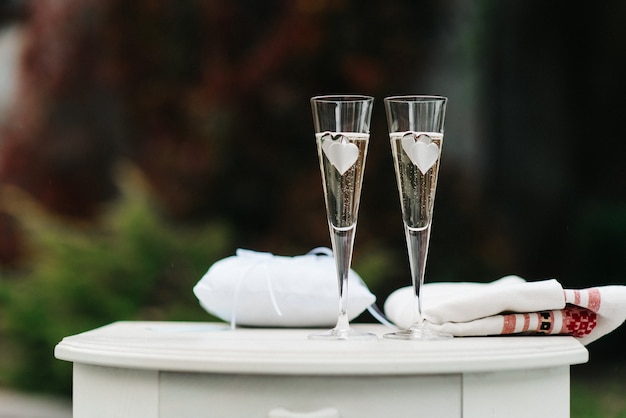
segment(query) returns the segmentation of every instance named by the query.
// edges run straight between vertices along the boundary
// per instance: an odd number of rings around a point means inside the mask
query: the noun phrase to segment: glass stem
[[[422,327],[423,320],[422,311],[422,289],[424,281],[426,263],[428,251],[430,232],[430,224],[422,228],[411,228],[405,224],[405,232],[409,257],[409,262],[412,281],[415,296],[414,301],[415,301],[414,318],[412,328],[418,329]]]
[[[356,225],[345,228],[338,228],[331,225],[331,239],[336,266],[338,282],[339,296],[339,313],[337,325],[334,329],[340,332],[349,330],[349,323],[347,311],[348,279],[351,263]]]

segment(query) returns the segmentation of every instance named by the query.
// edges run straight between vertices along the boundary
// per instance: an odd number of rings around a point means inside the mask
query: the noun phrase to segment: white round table
[[[192,418],[213,417],[277,418],[456,417],[569,417],[569,367],[588,361],[588,352],[575,338],[564,336],[523,336],[456,338],[451,340],[426,342],[389,340],[381,337],[390,330],[380,325],[354,325],[381,336],[378,340],[358,341],[318,341],[306,339],[311,329],[276,329],[242,328],[231,330],[225,324],[188,322],[117,322],[107,326],[65,338],[55,347],[55,357],[74,363],[73,400],[74,418]]]

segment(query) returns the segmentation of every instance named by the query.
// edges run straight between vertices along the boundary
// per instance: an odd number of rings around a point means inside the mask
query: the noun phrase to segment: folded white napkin
[[[480,336],[522,333],[567,334],[580,338],[582,344],[588,344],[620,326],[626,320],[626,286],[603,286],[579,290],[565,289],[555,280],[528,282],[518,276],[508,276],[490,283],[430,283],[425,285],[422,292],[423,316],[430,328],[459,336]],[[386,301],[384,307],[387,317],[401,328],[408,328],[414,320],[414,292],[412,287],[404,287],[393,292]]]
[[[239,249],[235,255],[221,260],[212,265],[207,272],[194,287],[193,291],[203,308],[218,318],[231,323],[232,328],[237,325],[272,327],[302,327],[335,326],[339,309],[338,302],[338,284],[335,263],[331,250],[327,248],[317,248],[305,255],[292,257],[275,255],[268,253]],[[374,303],[376,299],[356,272],[351,269],[349,274],[348,309],[349,319],[353,319]]]

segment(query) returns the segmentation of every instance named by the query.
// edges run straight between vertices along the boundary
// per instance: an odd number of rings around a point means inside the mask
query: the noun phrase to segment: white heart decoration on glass
[[[339,172],[342,175],[355,164],[358,159],[359,154],[359,150],[357,146],[349,142],[345,136],[339,134],[334,137],[329,134],[326,134],[321,138],[322,142],[322,149],[329,161]]]
[[[414,165],[424,174],[436,163],[439,157],[439,148],[437,144],[432,141],[431,137],[425,134],[421,134],[417,137],[412,133],[408,133],[401,139],[402,147]]]

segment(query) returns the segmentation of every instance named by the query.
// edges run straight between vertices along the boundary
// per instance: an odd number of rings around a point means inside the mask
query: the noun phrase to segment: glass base
[[[349,328],[345,329],[334,328],[328,331],[311,334],[307,337],[312,340],[364,340],[377,339],[378,337],[374,334]]]
[[[383,338],[394,339],[408,340],[427,341],[434,341],[452,339],[453,335],[445,333],[434,331],[422,326],[420,327],[413,327],[409,329],[405,330],[398,331],[393,333],[384,334]]]

